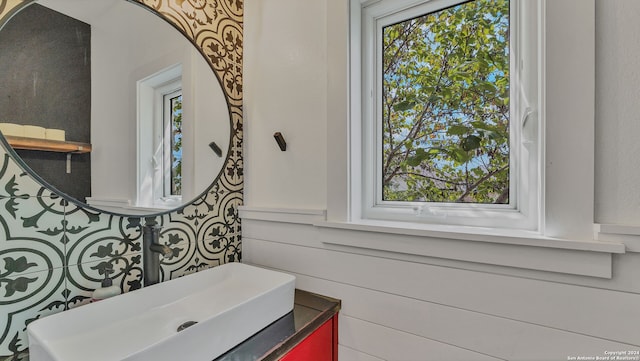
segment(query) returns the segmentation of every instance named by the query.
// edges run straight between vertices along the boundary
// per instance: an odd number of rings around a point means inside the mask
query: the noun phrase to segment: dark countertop
[[[265,328],[226,353],[215,359],[214,361],[270,361],[279,359],[319,327],[334,316],[340,310],[341,304],[339,300],[296,289],[294,303],[294,310]]]

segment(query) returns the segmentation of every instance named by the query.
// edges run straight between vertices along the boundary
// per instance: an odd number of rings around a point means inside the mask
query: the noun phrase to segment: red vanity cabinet
[[[323,324],[314,331],[280,359],[282,361],[338,361],[338,316],[337,314]]]
[[[270,361],[338,361],[338,314],[341,307],[340,300],[296,289],[293,310],[226,353],[213,361],[235,361],[239,360]]]

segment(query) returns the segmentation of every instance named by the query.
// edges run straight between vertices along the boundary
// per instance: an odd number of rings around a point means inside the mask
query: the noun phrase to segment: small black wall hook
[[[276,132],[275,134],[274,132],[274,137],[281,151],[286,151],[286,141],[285,141],[283,136],[280,132]]]
[[[218,157],[222,157],[222,151],[218,145],[214,142],[209,143],[209,145],[213,151]]]

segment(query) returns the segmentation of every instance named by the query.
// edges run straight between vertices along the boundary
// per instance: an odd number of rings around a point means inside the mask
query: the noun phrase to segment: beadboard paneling
[[[562,284],[420,264],[307,247],[293,247],[289,245],[255,240],[251,240],[252,253],[260,255],[260,260],[286,270],[405,296],[465,309],[609,339],[632,343],[640,341],[640,329],[636,326],[640,316],[640,295]]]
[[[292,273],[296,278],[296,287],[314,292],[342,298],[341,315],[369,321],[376,324],[474,351],[503,359],[516,360],[533,360],[564,359],[571,350],[590,355],[600,355],[603,350],[611,350],[626,349],[628,345],[524,322],[463,310],[453,307],[426,302],[420,300],[326,280],[300,274]],[[387,341],[378,340],[383,343]]]
[[[640,253],[613,254],[612,279],[589,277],[511,267],[451,260],[441,258],[402,254],[368,249],[357,249],[322,243],[328,237],[325,229],[316,227],[309,227],[310,224],[300,224],[288,223],[282,227],[267,221],[243,219],[243,237],[258,239],[265,239],[277,242],[319,248],[362,254],[373,256],[448,267],[497,274],[550,281],[627,292],[640,293],[640,277],[636,277],[638,266],[640,262]]]
[[[444,345],[500,359],[517,360],[548,360],[565,359],[569,356],[603,356],[606,351],[638,348],[640,337],[634,320],[640,319],[640,298],[638,294],[498,274],[404,261],[369,255],[355,254],[343,250],[329,249],[319,241],[323,232],[311,226],[244,220],[243,256],[247,262],[296,274],[298,288],[343,299],[341,332],[352,332],[340,336],[340,342],[354,354],[389,359],[383,350],[398,345],[408,352],[407,357],[419,357],[424,350],[437,350],[434,345]]]
[[[339,344],[339,360],[344,361],[386,361],[382,359],[361,352]]]
[[[499,359],[429,339],[406,332],[375,324],[370,322],[347,316],[342,316],[339,333],[339,343],[358,350],[365,350],[387,360],[402,361],[423,361],[427,360],[454,361],[472,360],[477,361],[498,361]]]

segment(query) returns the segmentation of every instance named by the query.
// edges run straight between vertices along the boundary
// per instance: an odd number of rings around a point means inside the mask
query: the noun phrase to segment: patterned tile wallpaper
[[[107,272],[124,293],[142,287],[142,227],[149,222],[162,226],[160,241],[173,250],[173,255],[161,260],[161,279],[167,280],[228,262],[241,261],[241,232],[237,209],[242,202],[243,173],[242,152],[242,30],[243,0],[128,0],[146,7],[168,20],[194,43],[211,65],[226,95],[232,119],[232,139],[228,156],[222,172],[205,194],[177,211],[148,218],[121,216],[96,211],[68,200],[26,172],[21,161],[14,159],[14,153],[3,140],[0,150],[0,361],[28,360],[26,325],[36,319],[86,304]],[[0,0],[0,21],[11,13],[32,0]]]

